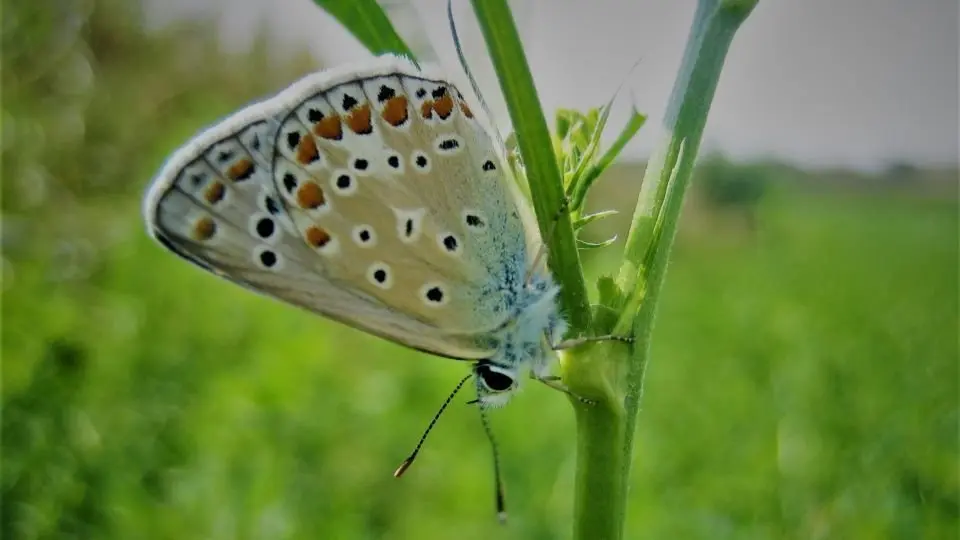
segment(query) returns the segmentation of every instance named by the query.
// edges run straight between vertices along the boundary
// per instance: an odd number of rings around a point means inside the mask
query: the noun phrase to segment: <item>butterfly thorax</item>
[[[567,328],[566,321],[561,317],[557,297],[560,289],[547,273],[537,273],[518,291],[516,304],[511,317],[489,337],[496,351],[491,357],[476,363],[478,396],[483,405],[497,407],[504,405],[518,388],[520,379],[530,373],[536,377],[546,377],[554,356],[553,345],[561,341]],[[507,389],[492,391],[480,375],[480,370],[491,370],[504,377],[504,383],[510,383]]]

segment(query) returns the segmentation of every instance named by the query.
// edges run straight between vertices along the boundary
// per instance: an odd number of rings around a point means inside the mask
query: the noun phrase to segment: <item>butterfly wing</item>
[[[521,213],[489,136],[450,82],[421,71],[405,60],[387,56],[360,68],[350,67],[310,75],[273,98],[244,109],[195,138],[171,158],[147,194],[144,211],[151,231],[165,246],[199,266],[242,285],[410,347],[455,358],[483,358],[491,355],[488,332],[510,319],[517,284],[524,276],[528,253]]]

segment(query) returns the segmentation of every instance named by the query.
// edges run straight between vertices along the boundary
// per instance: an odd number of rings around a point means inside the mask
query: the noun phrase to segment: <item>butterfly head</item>
[[[490,358],[477,362],[473,367],[479,402],[483,407],[499,407],[505,405],[520,387],[520,379],[529,371],[538,378],[547,374],[551,361],[554,357],[552,343],[559,342],[566,330],[566,323],[560,315],[557,300],[559,289],[547,274],[537,274],[530,285],[522,289],[516,315],[495,333],[496,353]]]
[[[476,363],[473,370],[476,381],[478,401],[484,407],[500,407],[506,404],[519,387],[519,375],[517,367],[500,365],[485,361]]]

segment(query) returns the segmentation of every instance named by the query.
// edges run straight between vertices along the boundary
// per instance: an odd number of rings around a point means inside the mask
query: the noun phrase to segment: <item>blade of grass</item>
[[[385,53],[398,53],[415,59],[414,54],[396,31],[385,12],[376,0],[313,0],[317,5],[335,18],[373,54],[378,55]]]
[[[620,212],[614,210],[604,210],[595,213],[580,217],[573,223],[575,230],[579,230],[589,224],[599,220],[616,215]]]
[[[570,217],[566,212],[558,213],[564,202],[561,174],[553,150],[553,144],[512,14],[505,0],[471,0],[502,90],[518,140],[542,237],[549,250],[548,264],[561,285],[561,299],[568,320],[574,330],[580,332],[588,328],[590,319],[589,302]]]

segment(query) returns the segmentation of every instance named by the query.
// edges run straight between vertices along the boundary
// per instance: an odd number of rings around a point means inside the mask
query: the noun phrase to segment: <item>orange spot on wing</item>
[[[386,122],[395,127],[400,126],[406,122],[408,118],[408,102],[405,96],[398,96],[388,100],[385,104],[382,114],[382,117]]]
[[[216,223],[209,217],[203,217],[195,222],[193,232],[194,238],[198,240],[207,240],[213,237],[216,231]]]
[[[467,102],[460,100],[462,101],[459,101],[460,108],[465,117],[469,118],[473,118],[473,114],[472,112],[466,103]]]
[[[313,126],[313,131],[316,135],[329,140],[340,140],[342,136],[342,129],[341,118],[337,115],[331,115],[325,117]]]
[[[223,199],[225,194],[225,186],[220,182],[214,182],[204,191],[204,197],[207,202],[211,204],[215,204]]]
[[[305,165],[312,163],[318,159],[319,154],[315,140],[311,136],[307,135],[308,136],[302,137],[298,145],[296,157],[299,163]]]
[[[454,103],[448,92],[446,93],[436,101],[433,107],[441,119],[445,119],[449,117],[453,109]]]
[[[371,109],[369,103],[356,107],[349,112],[346,119],[346,123],[352,131],[358,134],[368,134],[372,132],[371,115]]]
[[[424,119],[428,119],[432,118],[432,113],[434,106],[434,102],[430,100],[422,102],[421,109],[421,115]]]
[[[304,182],[299,188],[296,193],[297,201],[301,208],[308,209],[315,209],[325,204],[325,197],[322,189],[315,182]]]
[[[312,246],[318,248],[325,246],[331,239],[330,234],[324,229],[315,225],[310,225],[305,232],[305,240]]]
[[[232,165],[227,172],[227,176],[234,182],[245,180],[251,177],[255,169],[253,161],[248,158],[242,158]]]

